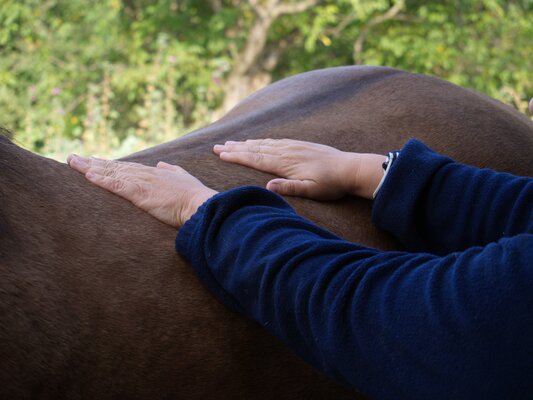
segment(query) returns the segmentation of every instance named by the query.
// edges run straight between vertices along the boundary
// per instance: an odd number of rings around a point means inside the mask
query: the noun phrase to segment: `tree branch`
[[[367,25],[369,27],[377,25],[386,21],[392,19],[402,10],[405,5],[405,0],[400,0],[384,14],[382,15],[377,16],[371,19]]]
[[[347,16],[346,14],[337,25],[326,30],[325,33],[328,35],[335,37],[339,36],[349,24],[357,19],[357,15],[352,11]]]
[[[400,0],[385,13],[374,17],[369,20],[365,27],[362,28],[358,37],[354,45],[354,61],[359,65],[362,61],[361,54],[362,54],[364,43],[368,35],[371,28],[384,22],[397,18],[400,11],[404,8],[405,4],[405,0]]]
[[[277,65],[280,58],[287,49],[295,43],[299,36],[299,31],[295,29],[284,37],[274,44],[267,45],[263,51],[263,52],[258,61],[250,71],[251,74],[257,74],[261,72],[272,72]]]
[[[285,3],[277,4],[270,12],[276,17],[287,14],[293,14],[305,11],[310,8],[316,6],[324,0],[305,0],[295,3]]]
[[[264,19],[267,17],[267,9],[260,4],[259,0],[247,0],[250,5],[253,11],[259,18]]]

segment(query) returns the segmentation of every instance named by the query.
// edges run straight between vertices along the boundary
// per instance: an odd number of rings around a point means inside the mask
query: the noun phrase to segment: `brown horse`
[[[297,358],[255,324],[229,312],[209,295],[174,249],[175,231],[123,200],[92,185],[67,166],[20,149],[5,139],[0,139],[0,398],[175,399],[322,399],[359,398],[356,394],[329,380]],[[220,121],[177,140],[135,154],[125,159],[151,165],[161,160],[180,165],[214,189],[222,190],[245,184],[263,185],[272,177],[240,166],[223,163],[211,151],[213,145],[230,139],[261,138],[289,138],[319,142],[350,151],[383,153],[401,147],[409,137],[418,137],[433,148],[466,163],[522,175],[533,175],[533,123],[526,117],[493,99],[433,78],[386,68],[368,67],[345,67],[311,72],[280,81],[246,99]],[[398,249],[396,241],[370,224],[370,202],[351,198],[325,203],[296,198],[288,198],[299,213],[347,239],[383,249]]]

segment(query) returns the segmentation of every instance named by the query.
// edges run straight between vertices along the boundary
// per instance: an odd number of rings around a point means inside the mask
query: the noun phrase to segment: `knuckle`
[[[127,167],[133,168],[137,168],[143,165],[134,162],[130,162],[122,161],[121,164]]]
[[[119,193],[124,191],[125,187],[125,182],[121,180],[113,180],[111,184],[111,187],[112,191]]]
[[[255,164],[259,164],[261,163],[263,159],[263,155],[261,153],[257,152],[252,152],[250,156],[253,163]]]
[[[295,184],[293,181],[288,181],[290,182],[285,182],[284,187],[284,191],[289,194],[291,194],[295,193],[296,189]]]
[[[284,152],[279,155],[280,163],[284,168],[289,170],[294,173],[295,168],[294,168],[297,161],[299,161],[290,153],[286,153]]]
[[[113,178],[117,177],[118,173],[118,166],[117,164],[112,162],[113,161],[106,161],[104,164],[103,171],[104,169],[104,175],[109,177]]]
[[[150,197],[151,195],[151,189],[149,186],[138,184],[140,183],[135,182],[134,185],[134,191],[138,194],[143,198],[145,199]]]

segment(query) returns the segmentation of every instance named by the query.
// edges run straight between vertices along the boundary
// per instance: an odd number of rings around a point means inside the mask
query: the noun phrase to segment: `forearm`
[[[442,254],[492,242],[504,237],[533,231],[533,182],[531,178],[518,177],[503,173],[463,165],[431,151],[420,142],[410,141],[400,153],[400,156],[391,169],[375,200],[373,208],[373,221],[380,227],[391,232],[406,245],[408,249],[418,251],[430,251]]]
[[[190,261],[201,280],[223,303],[257,321],[302,357],[329,375],[377,398],[449,398],[452,392],[456,398],[496,398],[510,388],[518,393],[528,384],[526,377],[533,361],[524,351],[531,351],[532,323],[530,315],[532,275],[525,269],[532,252],[516,252],[514,245],[527,249],[533,237],[520,239],[513,245],[492,246],[489,250],[476,249],[461,255],[456,254],[442,258],[426,254],[386,253],[347,242],[299,217],[278,197],[259,189],[243,188],[212,198],[182,229],[177,239],[177,250]],[[515,275],[508,276],[509,268],[514,268]]]

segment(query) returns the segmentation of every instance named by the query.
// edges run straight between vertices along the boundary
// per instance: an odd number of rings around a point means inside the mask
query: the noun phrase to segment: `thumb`
[[[159,163],[158,161],[157,168],[159,168],[164,169],[176,172],[187,173],[184,169],[176,165],[170,164],[160,161]]]
[[[266,188],[272,191],[281,195],[283,195],[309,197],[312,181],[293,180],[285,179],[275,179],[268,182]]]

